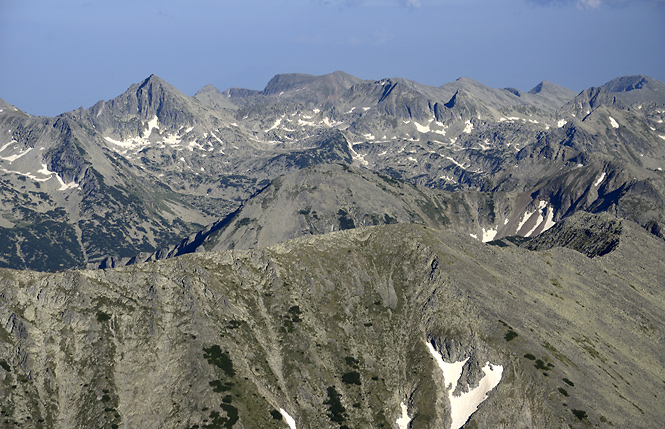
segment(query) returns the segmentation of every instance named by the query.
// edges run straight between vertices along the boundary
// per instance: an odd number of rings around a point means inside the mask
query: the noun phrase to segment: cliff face
[[[662,403],[664,371],[665,297],[661,275],[665,270],[665,242],[627,223],[618,232],[618,245],[609,253],[591,258],[567,248],[539,251],[485,245],[466,236],[410,225],[388,225],[299,239],[261,250],[195,253],[163,261],[106,270],[61,272],[53,274],[6,270],[0,272],[0,425],[28,427],[287,427],[449,427],[473,396],[482,401],[466,427],[537,427],[586,426],[645,427],[663,419]],[[496,387],[487,384],[499,376]]]

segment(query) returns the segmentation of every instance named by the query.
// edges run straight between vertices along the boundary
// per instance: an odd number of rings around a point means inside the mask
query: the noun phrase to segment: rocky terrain
[[[208,85],[191,98],[154,75],[132,86],[117,98],[50,118],[31,116],[2,101],[0,108],[0,235],[9,245],[0,250],[1,267],[51,270],[122,263],[178,246],[183,239],[217,226],[281,177],[316,164],[340,164],[364,169],[431,190],[454,191],[472,207],[482,207],[482,201],[472,201],[478,195],[491,192],[511,196],[510,211],[493,217],[463,212],[459,218],[445,214],[456,229],[486,240],[512,235],[533,236],[575,212],[607,212],[636,222],[655,235],[663,238],[665,139],[663,83],[644,76],[625,76],[578,94],[546,81],[526,92],[512,88],[496,89],[464,77],[436,88],[400,78],[365,81],[341,72],[320,76],[293,74],[275,76],[262,91],[233,88],[222,92]],[[355,181],[345,170],[334,173],[342,180]],[[333,209],[323,217],[334,218],[340,209]],[[305,233],[323,227],[317,224],[315,228],[296,228]],[[379,207],[366,208],[370,215],[383,210]],[[318,209],[332,208],[332,199]],[[234,248],[238,240],[220,246]],[[356,217],[354,224],[369,224]]]
[[[436,88],[400,78],[365,81],[339,71],[325,76],[276,75],[263,90],[204,88],[191,98],[154,75],[114,99],[52,117],[35,117],[0,99],[0,236],[6,245],[0,248],[0,427],[209,428],[428,428],[657,427],[665,418],[662,405],[665,392],[665,175],[665,84],[644,76],[624,76],[577,94],[547,81],[528,91],[490,88],[464,77]]]
[[[665,307],[662,278],[665,242],[625,220],[612,234],[618,243],[610,252],[592,258],[567,248],[534,251],[512,246],[490,246],[464,235],[407,224],[360,228],[294,240],[259,250],[196,253],[162,261],[109,270],[75,271],[52,274],[9,270],[0,271],[0,422],[9,427],[288,427],[449,427],[465,406],[451,398],[476,390],[490,373],[500,379],[464,427],[652,427],[663,418]],[[457,384],[439,366],[463,361]],[[569,230],[584,228],[590,220],[573,216]]]

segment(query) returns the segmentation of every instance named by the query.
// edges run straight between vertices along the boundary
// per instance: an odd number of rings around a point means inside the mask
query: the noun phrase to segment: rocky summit
[[[0,246],[0,427],[207,428],[431,428],[658,427],[664,419],[665,375],[665,124],[664,84],[647,76],[624,76],[577,94],[546,80],[529,90],[491,88],[465,77],[435,88],[399,77],[369,81],[338,71],[324,76],[289,74],[274,76],[263,90],[204,88],[190,97],[153,74],[116,98],[53,117],[35,117],[0,99],[0,236],[5,246]]]

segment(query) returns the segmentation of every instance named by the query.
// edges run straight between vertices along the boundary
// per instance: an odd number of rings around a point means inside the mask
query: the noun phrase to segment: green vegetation
[[[511,329],[505,334],[504,338],[506,341],[510,341],[516,338],[518,335],[516,332]]]
[[[229,377],[235,377],[235,372],[233,368],[232,360],[227,352],[222,352],[222,351],[219,345],[214,345],[210,347],[202,349],[205,351],[204,358],[212,365],[214,365],[223,370],[225,374]]]
[[[558,388],[558,391],[563,395],[567,397],[569,396],[568,392],[563,388]]]
[[[96,315],[97,321],[99,322],[103,322],[107,321],[111,319],[111,315],[108,314],[101,311],[98,311]]]
[[[359,361],[356,359],[350,356],[346,356],[345,359],[346,365],[351,367],[355,369],[358,369],[359,365]]]
[[[359,373],[355,371],[351,371],[351,372],[344,373],[342,377],[342,381],[347,384],[352,384],[361,385],[360,377]]]
[[[218,393],[228,391],[232,389],[233,383],[230,382],[224,383],[220,380],[214,380],[209,382],[209,386],[213,387],[213,391]]]
[[[11,368],[10,367],[4,359],[0,360],[0,367],[2,367],[5,371],[10,372],[11,372]]]
[[[346,410],[342,405],[340,400],[341,396],[336,390],[334,386],[330,386],[327,388],[328,398],[324,403],[324,404],[328,405],[329,411],[328,415],[331,421],[338,423],[343,423],[346,419]]]
[[[584,410],[574,409],[572,411],[575,416],[579,419],[582,420],[588,417],[586,412]]]
[[[545,364],[545,362],[540,359],[537,359],[534,366],[538,369],[540,370],[549,371],[552,367],[553,369],[554,365],[550,363]]]
[[[574,383],[567,378],[563,378],[563,381],[569,385],[572,386],[574,386]]]

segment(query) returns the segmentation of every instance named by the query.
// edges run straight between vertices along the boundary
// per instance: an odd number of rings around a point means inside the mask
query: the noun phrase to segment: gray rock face
[[[191,98],[154,75],[135,85],[116,98],[52,118],[34,118],[9,106],[0,113],[0,237],[13,245],[0,249],[0,266],[49,270],[140,260],[163,249],[176,247],[184,238],[220,223],[279,177],[316,164],[346,164],[434,190],[464,192],[463,200],[473,193],[500,192],[515,201],[495,212],[500,220],[446,212],[448,219],[462,231],[482,239],[515,235],[532,236],[577,211],[606,212],[636,222],[660,237],[665,219],[665,152],[663,144],[665,107],[656,100],[661,83],[647,77],[626,77],[576,95],[547,81],[528,92],[490,88],[466,77],[436,88],[401,78],[365,81],[340,72],[322,76],[296,74],[276,76],[262,91],[232,89],[222,92],[208,86]],[[639,98],[639,104],[625,98],[627,93]]]
[[[642,75],[627,76],[619,77],[610,81],[602,86],[623,100],[625,103],[630,104],[654,102],[661,104],[665,104],[665,84],[655,79]]]
[[[461,394],[477,388],[486,368],[501,369],[501,378],[469,420],[466,427],[647,427],[665,418],[661,406],[665,325],[665,297],[662,286],[664,242],[628,223],[621,230],[619,244],[612,252],[591,259],[567,248],[536,251],[488,246],[466,236],[410,225],[386,225],[303,238],[261,250],[197,253],[165,261],[115,269],[48,274],[0,269],[0,424],[27,427],[286,427],[279,410],[291,416],[299,427],[396,427],[404,406],[412,427],[450,427],[452,406],[446,387],[454,380],[445,378],[427,343],[448,364],[466,360],[453,390]]]

